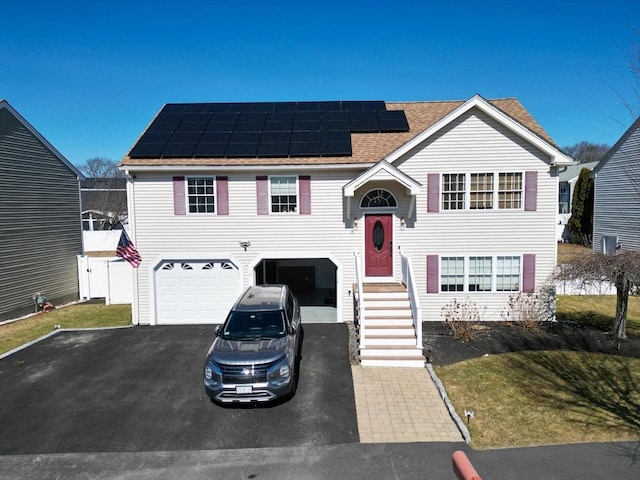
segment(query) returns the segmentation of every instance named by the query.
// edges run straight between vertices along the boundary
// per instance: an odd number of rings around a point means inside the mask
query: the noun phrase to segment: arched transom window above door
[[[397,207],[397,201],[394,195],[389,191],[385,189],[374,189],[365,194],[362,198],[360,205],[361,208],[393,208]]]

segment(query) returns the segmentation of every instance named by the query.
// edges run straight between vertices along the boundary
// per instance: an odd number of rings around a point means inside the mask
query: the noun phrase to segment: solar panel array
[[[322,102],[283,102],[166,104],[128,155],[133,158],[180,158],[315,157],[348,156],[352,154],[351,133],[372,133],[407,132],[409,128],[405,113],[400,110],[387,110],[384,101],[326,101]]]

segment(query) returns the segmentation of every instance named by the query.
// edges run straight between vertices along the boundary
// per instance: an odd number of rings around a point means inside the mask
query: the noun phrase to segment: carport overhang
[[[351,201],[358,189],[370,182],[377,181],[390,181],[398,183],[405,188],[406,193],[411,199],[408,213],[409,219],[413,216],[415,205],[416,197],[420,192],[422,185],[385,160],[382,160],[370,168],[348,183],[343,188],[343,195],[347,201],[347,218],[351,217]]]

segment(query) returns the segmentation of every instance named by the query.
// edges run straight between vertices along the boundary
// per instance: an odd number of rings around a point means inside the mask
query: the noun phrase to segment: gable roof
[[[343,187],[344,195],[348,197],[354,196],[356,190],[368,182],[378,179],[386,179],[391,178],[406,188],[410,195],[416,195],[420,192],[421,184],[410,177],[383,159],[377,164],[364,172]]]
[[[52,145],[21,115],[5,100],[0,99],[0,110],[5,109],[13,116],[33,135],[55,156],[80,179],[84,179],[84,175]]]
[[[598,164],[591,172],[590,177],[595,178],[597,174],[609,160],[628,139],[634,133],[636,129],[640,128],[640,117],[638,117],[633,123],[610,150],[606,154]],[[640,160],[640,154],[639,157]]]
[[[466,101],[412,102],[386,102],[386,109],[404,111],[410,130],[403,132],[379,133],[351,133],[352,154],[348,156],[334,157],[291,157],[269,158],[260,157],[242,158],[133,158],[127,154],[120,163],[121,168],[133,167],[137,169],[160,166],[185,168],[207,166],[225,167],[248,166],[255,166],[342,165],[346,166],[357,164],[368,167],[383,159],[392,162],[402,154],[409,142],[422,141],[450,121],[474,107],[481,109],[540,148],[554,158],[559,158],[562,162],[571,163],[571,159],[560,151],[551,138],[515,98],[484,100],[478,95]]]

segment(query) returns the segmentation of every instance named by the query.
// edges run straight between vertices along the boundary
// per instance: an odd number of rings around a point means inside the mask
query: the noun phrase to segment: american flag
[[[125,230],[123,228],[121,235],[116,251],[116,255],[122,258],[132,265],[132,267],[137,268],[141,262],[141,257],[128,236]]]

